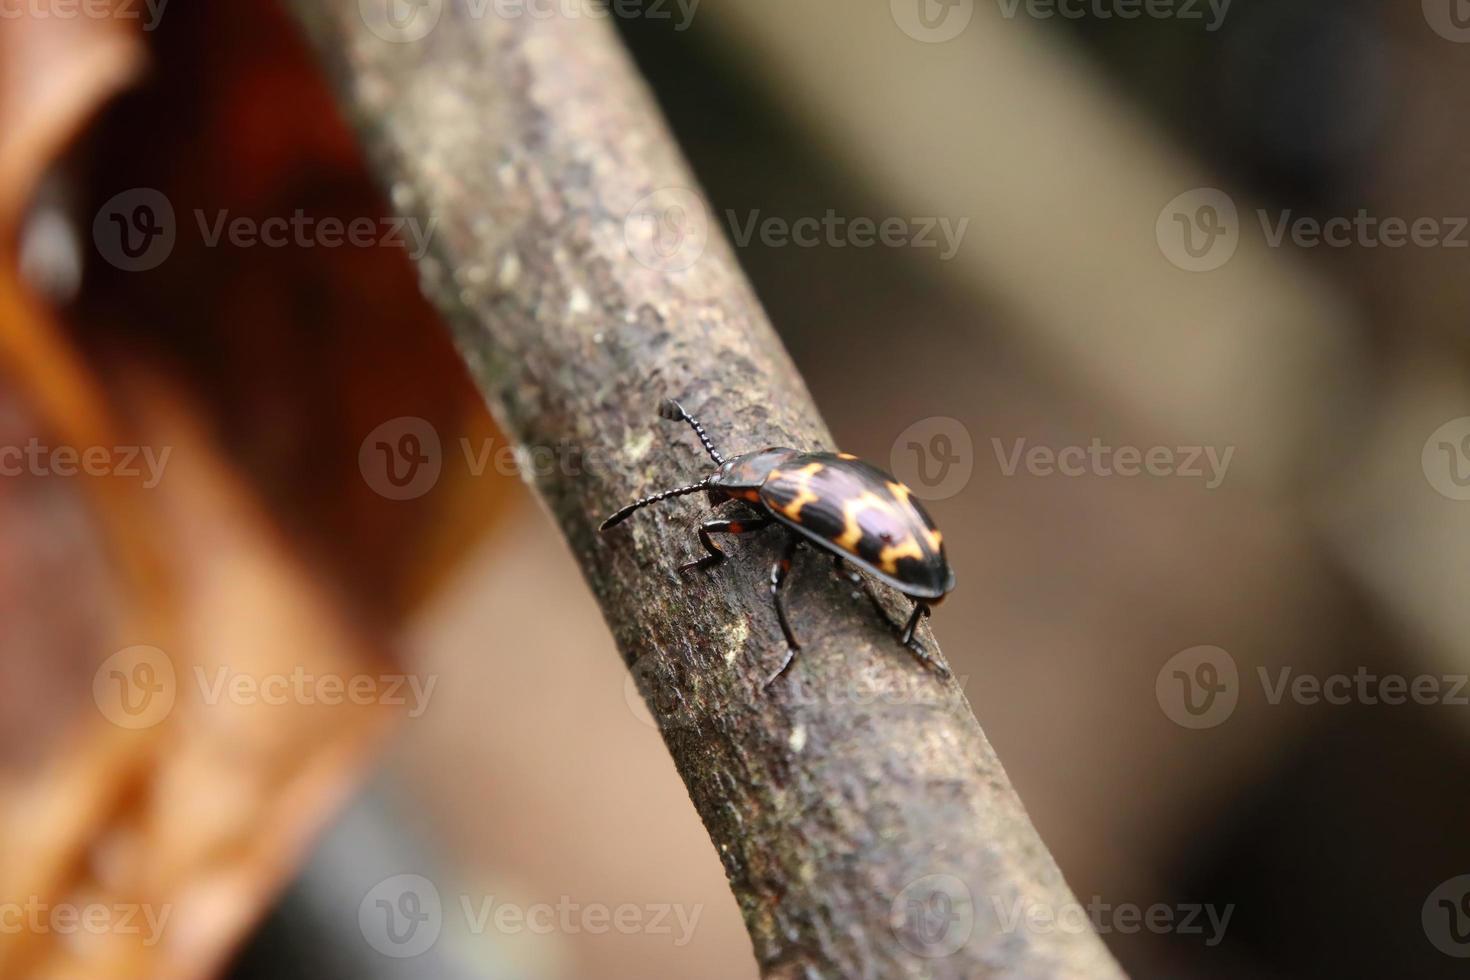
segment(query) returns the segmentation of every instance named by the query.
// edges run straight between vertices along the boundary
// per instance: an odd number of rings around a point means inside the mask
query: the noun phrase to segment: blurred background
[[[943,528],[960,589],[932,620],[956,675],[1086,913],[1130,974],[1165,978],[1464,977],[1470,952],[1470,610],[1460,592],[1470,575],[1470,184],[1470,5],[1461,0],[802,0],[646,1],[605,19],[623,36],[709,196],[711,232],[728,236],[841,444],[907,480]],[[753,978],[750,944],[712,848],[555,526],[538,509],[418,286],[412,259],[428,230],[395,224],[294,25],[274,3],[161,4],[6,0],[0,22],[0,976],[13,977]],[[435,10],[427,0],[386,10],[399,26]]]

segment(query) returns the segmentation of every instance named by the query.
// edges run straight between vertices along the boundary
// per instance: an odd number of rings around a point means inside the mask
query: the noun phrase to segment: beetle
[[[701,481],[639,499],[606,518],[598,530],[606,532],[649,504],[704,491],[712,508],[733,500],[748,504],[748,515],[703,522],[697,531],[706,554],[681,564],[680,573],[713,567],[728,559],[710,535],[751,533],[778,524],[788,532],[785,550],[770,572],[771,595],[788,648],[782,665],[766,682],[767,687],[788,670],[800,648],[788,620],[781,592],[799,546],[809,543],[830,553],[839,568],[846,562],[898,590],[915,603],[905,625],[897,628],[901,642],[923,663],[945,677],[949,673],[913,638],[918,622],[955,587],[955,577],[946,557],[941,534],[907,486],[876,467],[846,453],[808,453],[781,447],[766,448],[726,459],[715,447],[701,423],[673,399],[665,399],[658,410],[662,419],[688,422],[717,468]],[[878,612],[888,618],[872,589],[858,571],[850,579],[863,585]]]

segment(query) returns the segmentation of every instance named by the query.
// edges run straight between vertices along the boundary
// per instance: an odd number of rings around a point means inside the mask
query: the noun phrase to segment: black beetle
[[[700,482],[640,499],[606,518],[599,530],[607,531],[644,506],[667,499],[705,491],[712,507],[734,499],[751,505],[755,513],[733,519],[707,521],[698,528],[699,540],[709,554],[680,565],[680,572],[716,566],[727,558],[710,537],[712,533],[745,534],[779,523],[788,529],[788,544],[770,574],[771,590],[779,622],[788,645],[786,658],[767,686],[787,671],[800,647],[789,625],[780,590],[800,543],[807,540],[831,553],[839,566],[845,561],[889,584],[916,603],[906,623],[899,630],[901,640],[920,660],[945,676],[947,672],[913,639],[917,623],[955,587],[955,577],[947,562],[940,532],[907,487],[888,474],[848,453],[804,453],[788,448],[768,448],[726,460],[715,448],[701,424],[673,399],[662,402],[659,413],[664,419],[689,423],[718,469]],[[887,616],[865,579],[855,572],[880,614]]]

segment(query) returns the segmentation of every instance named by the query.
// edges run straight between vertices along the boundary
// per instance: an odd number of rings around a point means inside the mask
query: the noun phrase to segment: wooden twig
[[[710,467],[689,431],[655,417],[661,397],[679,396],[729,452],[776,445],[830,448],[830,437],[799,377],[694,190],[695,185],[609,24],[588,17],[502,16],[492,4],[423,3],[421,16],[441,15],[426,35],[413,23],[398,41],[384,40],[385,24],[365,21],[358,0],[291,0],[396,206],[434,231],[420,266],[424,286],[453,328],[460,349],[504,431],[527,447],[576,447],[569,464],[538,468],[534,485],[566,537],[629,665],[635,669],[742,908],[763,974],[776,977],[1118,977],[1119,970],[1085,920],[1029,820],[958,687],[919,666],[828,562],[808,550],[796,563],[789,605],[805,648],[789,675],[767,691],[761,685],[784,649],[765,581],[780,535],[750,537],[730,545],[734,560],[708,573],[679,577],[673,567],[696,550],[693,529],[701,497],[670,502],[600,536],[598,522],[634,497],[699,479]]]

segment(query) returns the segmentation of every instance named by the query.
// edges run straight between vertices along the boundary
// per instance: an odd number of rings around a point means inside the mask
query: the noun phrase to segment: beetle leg
[[[771,592],[778,619],[787,644],[786,655],[779,669],[767,679],[764,686],[768,687],[778,679],[788,670],[800,648],[789,623],[782,596],[781,590],[790,570],[794,556],[803,540],[798,535],[790,534],[783,556],[772,566],[770,577]]]
[[[710,567],[726,561],[727,555],[713,542],[710,533],[744,534],[762,529],[773,523],[773,519],[768,517],[753,516],[742,519],[709,521],[702,524],[698,530],[699,540],[709,554],[682,564],[679,568],[679,572]]]
[[[929,616],[932,608],[921,601],[916,600],[914,608],[901,633],[900,640],[915,656],[918,660],[944,678],[951,676],[949,670],[929,656],[922,644],[915,639],[914,634],[920,618]]]
[[[868,578],[846,564],[842,556],[834,555],[834,563],[839,575],[844,577],[855,586],[860,587],[866,595],[878,615],[897,633],[903,628],[893,620],[879,598]]]

